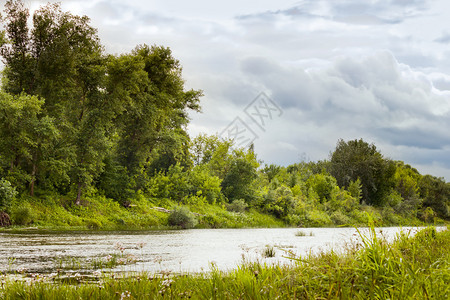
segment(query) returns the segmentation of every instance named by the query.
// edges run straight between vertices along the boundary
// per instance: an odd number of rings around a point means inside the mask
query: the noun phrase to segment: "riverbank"
[[[166,272],[159,276],[151,273],[117,274],[110,274],[97,271],[87,276],[76,274],[70,277],[60,277],[57,272],[51,279],[30,275],[26,281],[18,280],[3,275],[0,298],[5,299],[181,299],[185,298],[200,299],[315,299],[319,298],[332,299],[366,298],[395,299],[448,299],[450,295],[450,234],[448,230],[437,232],[435,228],[426,228],[412,237],[405,233],[398,236],[391,244],[377,236],[373,227],[368,234],[361,233],[362,242],[350,244],[344,253],[324,252],[303,257],[291,257],[291,264],[281,265],[271,265],[260,262],[245,261],[237,268],[231,271],[221,271],[212,265],[209,273],[174,275]]]
[[[22,197],[14,202],[14,208],[10,213],[13,226],[0,228],[0,231],[47,230],[69,231],[88,230],[153,230],[184,228],[245,228],[304,227],[364,226],[368,221],[369,215],[373,218],[378,226],[409,226],[444,225],[444,221],[437,218],[429,220],[427,224],[414,217],[406,217],[385,209],[371,206],[363,206],[340,215],[317,208],[306,209],[288,218],[278,218],[266,212],[254,208],[236,207],[226,203],[210,203],[203,201],[180,203],[167,199],[157,199],[149,198],[139,194],[131,200],[124,206],[113,200],[100,195],[92,195],[85,198],[81,205],[74,205],[71,198],[56,195],[36,197]],[[172,211],[179,209],[181,213],[171,219]]]

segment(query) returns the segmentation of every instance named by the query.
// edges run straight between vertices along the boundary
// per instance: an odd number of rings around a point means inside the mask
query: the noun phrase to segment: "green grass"
[[[266,246],[263,250],[262,255],[263,257],[268,258],[275,257],[276,255],[276,251],[274,247],[275,246],[270,245],[266,245]]]
[[[44,194],[37,197],[23,196],[14,202],[14,208],[11,213],[14,226],[5,230],[29,228],[48,230],[143,230],[177,228],[176,226],[170,226],[168,211],[173,210],[177,207],[183,207],[192,212],[194,217],[192,224],[197,228],[221,228],[278,227],[295,226],[310,227],[355,226],[367,224],[369,215],[377,222],[377,226],[405,225],[412,226],[425,225],[416,218],[406,219],[391,212],[382,214],[380,208],[365,206],[360,209],[344,213],[334,214],[332,219],[322,208],[306,207],[284,218],[277,218],[271,215],[252,208],[238,212],[229,210],[225,203],[219,203],[211,204],[206,201],[189,201],[183,204],[169,199],[160,199],[148,198],[138,192],[130,202],[130,206],[124,207],[114,200],[95,194],[85,196],[81,206],[74,205],[72,197],[55,194]],[[163,208],[165,211],[157,208]]]
[[[134,199],[132,199],[130,207],[124,207],[112,200],[98,195],[87,196],[81,206],[75,206],[70,199],[54,195],[37,198],[25,197],[16,201],[15,206],[20,207],[26,207],[31,213],[26,215],[28,222],[19,222],[6,230],[34,229],[53,230],[140,230],[178,228],[169,225],[169,213],[156,209],[158,207],[173,211],[180,204],[168,199],[152,199],[139,195]],[[236,212],[228,211],[225,205],[217,204],[203,203],[199,204],[190,204],[182,206],[187,208],[194,213],[196,228],[233,228],[256,227],[281,227],[285,226],[284,222],[272,216],[253,210],[242,212]]]
[[[259,262],[255,263],[245,262],[233,271],[220,271],[213,264],[209,273],[176,275],[164,273],[158,276],[147,273],[100,275],[91,276],[78,274],[73,280],[30,278],[26,281],[3,276],[0,291],[0,299],[183,299],[365,299],[450,299],[450,231],[437,232],[433,227],[426,228],[411,238],[407,233],[400,234],[394,242],[390,244],[376,236],[373,226],[368,234],[364,235],[360,232],[361,242],[351,245],[344,254],[331,251],[305,257],[292,257],[292,264],[284,265],[269,265]]]
[[[311,230],[308,234],[306,232],[302,230],[298,230],[295,234],[295,236],[299,237],[310,236],[314,236],[314,234]]]

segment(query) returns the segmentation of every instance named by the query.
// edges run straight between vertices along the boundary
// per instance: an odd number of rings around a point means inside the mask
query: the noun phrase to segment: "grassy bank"
[[[20,230],[26,228],[49,230],[138,230],[180,228],[233,228],[256,227],[275,227],[296,226],[300,223],[304,227],[362,226],[367,224],[369,214],[376,222],[377,226],[420,226],[427,225],[422,221],[413,217],[407,218],[403,216],[391,213],[387,214],[384,209],[371,206],[364,206],[357,210],[350,211],[347,215],[342,215],[338,218],[334,218],[335,214],[329,214],[325,211],[308,207],[289,218],[278,218],[266,212],[254,209],[240,209],[224,203],[217,203],[211,204],[205,201],[192,201],[184,203],[178,203],[169,199],[154,199],[139,194],[131,200],[126,208],[113,200],[100,195],[91,195],[86,197],[80,206],[74,205],[72,198],[55,195],[51,195],[36,197],[22,197],[16,200],[10,213],[13,226],[6,230],[15,229]],[[171,212],[182,207],[190,224],[177,223],[181,220],[170,221]],[[430,225],[443,225],[443,220],[435,219]]]
[[[23,197],[17,200],[10,214],[13,224],[12,229],[33,228],[55,230],[132,230],[161,229],[183,227],[176,223],[171,223],[169,219],[172,211],[180,207],[184,207],[193,222],[191,227],[200,228],[231,228],[254,227],[281,227],[286,226],[284,222],[272,216],[251,209],[240,212],[232,211],[223,204],[210,204],[206,202],[188,203],[180,204],[168,199],[152,199],[139,195],[130,201],[126,208],[117,202],[102,196],[94,195],[85,198],[80,206],[74,205],[72,199],[59,196],[32,197]]]
[[[414,217],[407,218],[403,216],[391,213],[387,214],[384,208],[378,208],[371,206],[364,206],[357,210],[350,211],[347,215],[342,215],[338,218],[333,218],[336,214],[330,214],[325,211],[307,207],[296,215],[285,218],[278,218],[266,212],[254,209],[234,207],[229,204],[221,203],[211,204],[200,200],[183,203],[178,203],[169,199],[160,199],[150,198],[139,194],[131,200],[126,208],[117,202],[100,195],[92,195],[85,197],[81,206],[73,205],[73,198],[56,195],[51,195],[36,197],[22,197],[16,200],[10,213],[13,226],[3,230],[20,230],[27,228],[50,230],[143,230],[175,228],[233,228],[256,227],[275,227],[298,226],[300,220],[303,227],[363,226],[367,224],[369,214],[376,222],[377,226],[422,226],[427,224]],[[180,208],[185,212],[188,223],[178,219],[171,221],[171,212]],[[443,220],[436,219],[430,225],[443,225]]]
[[[437,232],[431,227],[423,230],[413,237],[401,234],[391,245],[376,237],[374,229],[368,236],[363,236],[362,243],[350,245],[345,253],[328,252],[303,258],[292,257],[292,264],[270,266],[263,263],[244,262],[239,268],[226,272],[213,268],[208,273],[188,275],[176,275],[164,274],[160,277],[145,273],[122,275],[107,275],[97,272],[89,281],[82,277],[61,281],[58,276],[49,281],[38,277],[31,278],[27,281],[18,281],[5,276],[0,290],[0,298],[5,299],[181,299],[185,298],[200,299],[369,299],[448,299],[450,295],[450,231]]]

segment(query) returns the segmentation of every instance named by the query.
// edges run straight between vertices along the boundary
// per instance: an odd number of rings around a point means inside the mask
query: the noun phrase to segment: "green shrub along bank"
[[[422,174],[407,164],[384,157],[376,146],[359,139],[338,142],[329,158],[316,162],[293,162],[290,166],[262,165],[252,144],[247,149],[234,147],[232,141],[202,134],[194,138],[188,136],[189,112],[200,111],[201,90],[187,90],[182,75],[182,67],[169,48],[155,45],[139,45],[130,52],[118,55],[107,54],[88,18],[62,11],[60,4],[49,4],[31,13],[23,1],[6,1],[1,18],[4,26],[0,30],[0,55],[4,65],[0,89],[0,226],[31,226],[102,229],[107,228],[151,228],[171,225],[180,228],[203,227],[281,226],[336,226],[366,224],[368,211],[381,225],[437,224],[450,220],[450,184],[441,178]],[[176,211],[171,213],[154,207]]]
[[[252,210],[239,213],[227,210],[225,205],[209,204],[196,205],[192,204],[179,206],[180,204],[170,200],[156,200],[148,199],[142,196],[131,199],[127,207],[122,206],[118,202],[102,196],[89,196],[84,199],[81,206],[74,205],[70,198],[48,197],[38,199],[29,197],[20,200],[16,200],[16,204],[11,211],[12,229],[29,228],[59,230],[137,230],[176,228],[184,229],[193,228],[231,228],[254,227],[284,227],[284,223],[274,217]]]
[[[376,237],[373,226],[371,233],[362,237],[362,242],[350,245],[344,253],[325,252],[301,258],[292,256],[292,263],[284,265],[268,265],[263,262],[250,262],[245,260],[237,269],[229,271],[220,271],[212,264],[210,272],[195,274],[185,274],[181,275],[167,274],[158,275],[146,273],[110,274],[96,271],[90,276],[77,275],[69,280],[58,275],[47,280],[37,277],[21,280],[4,275],[3,282],[0,288],[0,298],[7,300],[20,299],[207,299],[450,299],[450,231],[437,232],[433,226],[422,230],[413,237],[401,233],[392,244]],[[272,255],[271,250],[267,249],[267,256]]]
[[[370,206],[364,206],[348,215],[343,213],[339,216],[335,213],[330,215],[326,212],[316,209],[309,211],[301,211],[285,219],[281,219],[253,208],[238,212],[226,204],[195,203],[183,204],[167,199],[153,199],[140,196],[130,200],[126,207],[111,199],[96,195],[85,197],[81,206],[74,205],[70,198],[65,198],[54,196],[39,198],[25,197],[16,201],[10,213],[11,219],[13,225],[5,228],[16,229],[25,228],[63,230],[137,230],[174,228],[178,229],[201,228],[234,228],[257,227],[291,227],[300,224],[304,227],[314,227],[355,226],[368,224],[368,214],[376,220],[378,226],[410,225],[425,225],[420,219],[405,218],[400,215],[389,214],[387,219],[382,209],[375,208]]]

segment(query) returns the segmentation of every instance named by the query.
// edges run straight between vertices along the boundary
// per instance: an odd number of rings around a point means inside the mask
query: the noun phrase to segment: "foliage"
[[[238,212],[240,213],[245,211],[248,207],[248,204],[242,199],[235,199],[237,200],[233,200],[229,205],[228,203],[227,208],[229,211]]]
[[[172,226],[176,226],[185,229],[194,228],[197,223],[197,221],[193,214],[191,213],[187,207],[176,207],[170,214],[168,220],[168,224]]]
[[[10,182],[2,178],[1,180],[0,178],[0,211],[8,211],[12,202],[15,198],[17,194],[17,193],[16,189],[12,186]]]
[[[28,203],[24,203],[19,206],[15,206],[12,210],[11,214],[11,218],[14,225],[26,225],[30,224],[33,220],[34,218],[32,210],[30,206]]]
[[[434,212],[436,212],[439,217],[446,219],[450,218],[450,184],[445,182],[442,178],[438,178],[430,175],[426,175],[420,178],[418,185],[419,189],[419,193],[423,199],[423,207],[428,207],[432,208]]]
[[[296,205],[296,202],[292,194],[292,192],[287,186],[281,186],[275,190],[269,190],[267,194],[264,197],[264,209],[268,212],[279,218],[285,217],[292,212]]]
[[[258,164],[254,156],[250,150],[246,153],[237,153],[235,158],[231,162],[229,169],[224,178],[221,185],[225,196],[231,201],[238,199],[244,199],[247,203],[251,203],[254,198],[254,192],[251,185],[257,177],[256,168],[257,170]]]
[[[5,5],[5,26],[6,40],[2,34],[0,51],[5,65],[3,89],[9,94],[1,94],[0,99],[5,110],[0,115],[0,153],[4,162],[3,168],[9,167],[11,176],[20,188],[30,185],[30,194],[34,195],[34,187],[37,183],[46,189],[73,190],[76,195],[75,204],[80,206],[82,195],[97,184],[107,195],[117,197],[122,204],[132,195],[131,191],[141,189],[145,178],[156,171],[165,170],[177,163],[190,167],[188,149],[189,139],[185,130],[188,119],[188,110],[200,110],[198,103],[201,91],[185,90],[179,61],[173,57],[170,48],[142,45],[135,48],[132,53],[118,56],[105,55],[95,28],[91,27],[89,18],[77,16],[61,10],[60,4],[49,4],[40,8],[33,13],[32,22],[29,22],[30,12],[21,1],[7,1]],[[117,185],[124,189],[127,195],[121,196],[112,185]],[[117,182],[130,183],[125,186]]]
[[[335,151],[332,153],[330,161],[331,174],[336,178],[337,182],[340,187],[348,187],[352,181],[360,180],[362,192],[362,200],[368,204],[379,205],[384,205],[385,196],[388,194],[393,184],[393,177],[395,170],[395,164],[390,160],[383,157],[374,144],[369,144],[361,139],[345,142],[342,139],[338,141]]]
[[[322,203],[331,200],[331,195],[333,191],[336,186],[336,179],[333,177],[329,175],[325,174],[314,174],[307,180],[306,185],[307,188],[311,188],[317,195],[319,197],[319,201]]]

